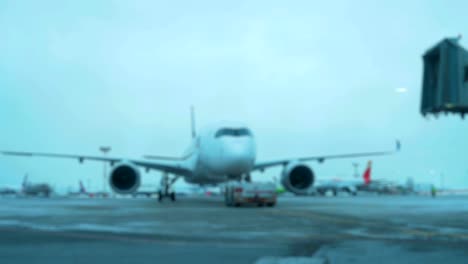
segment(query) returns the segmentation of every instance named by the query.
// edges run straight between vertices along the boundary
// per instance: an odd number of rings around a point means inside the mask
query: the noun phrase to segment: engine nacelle
[[[141,180],[140,176],[140,172],[134,164],[126,162],[122,162],[115,165],[112,169],[110,174],[109,181],[110,185],[114,192],[121,194],[129,194],[133,193],[137,191],[140,185]]]
[[[285,189],[295,194],[302,195],[307,194],[308,189],[313,186],[315,178],[314,173],[310,167],[304,164],[301,164],[297,162],[291,162],[284,168],[281,177],[281,182]]]

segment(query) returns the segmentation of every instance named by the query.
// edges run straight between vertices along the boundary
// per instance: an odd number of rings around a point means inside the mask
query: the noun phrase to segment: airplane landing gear
[[[249,183],[253,182],[252,181],[251,175],[250,174],[246,174],[244,177],[244,180]]]
[[[166,197],[170,198],[172,202],[175,202],[176,200],[176,196],[175,192],[166,192],[168,191],[164,192],[160,191],[158,193],[158,201],[161,202],[162,202],[163,198]]]
[[[176,202],[176,196],[175,192],[172,187],[172,186],[178,178],[178,176],[173,177],[175,178],[170,179],[169,175],[166,173],[164,173],[161,179],[160,188],[158,192],[158,201],[162,203],[163,198],[166,197],[170,198],[172,202]]]

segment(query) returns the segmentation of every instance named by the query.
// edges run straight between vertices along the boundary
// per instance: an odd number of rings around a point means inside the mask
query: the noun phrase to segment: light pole
[[[106,192],[106,188],[107,184],[106,180],[107,176],[106,167],[107,163],[105,162],[104,161],[103,168],[103,196]],[[112,147],[106,146],[102,146],[98,149],[103,153],[103,156],[107,156],[105,155],[110,152],[111,148]]]

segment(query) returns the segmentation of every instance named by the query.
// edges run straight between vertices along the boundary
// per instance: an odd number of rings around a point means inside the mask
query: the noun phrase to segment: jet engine
[[[315,176],[314,178],[314,173],[311,168],[304,164],[301,164],[297,162],[291,162],[283,169],[281,177],[281,182],[285,189],[295,194],[302,195],[306,194],[310,187],[312,187],[314,182]]]
[[[140,172],[134,164],[125,162],[122,162],[115,165],[112,169],[110,175],[109,181],[110,185],[114,192],[121,194],[129,194],[133,193],[139,189],[140,183]]]

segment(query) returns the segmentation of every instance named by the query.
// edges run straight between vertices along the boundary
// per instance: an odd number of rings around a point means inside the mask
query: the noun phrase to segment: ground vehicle
[[[235,206],[237,207],[243,204],[255,204],[259,206],[267,205],[271,207],[276,205],[277,195],[276,190],[276,186],[272,183],[263,183],[241,182],[234,182],[226,185],[224,190],[225,202],[226,206]]]

